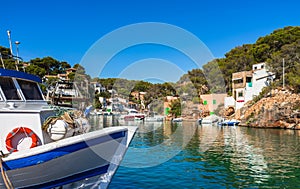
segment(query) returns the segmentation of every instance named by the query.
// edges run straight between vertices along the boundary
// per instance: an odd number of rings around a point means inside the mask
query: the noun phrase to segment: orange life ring
[[[12,142],[13,137],[18,133],[23,133],[27,136],[31,137],[32,141],[30,148],[33,148],[37,146],[39,141],[39,137],[30,129],[26,127],[19,127],[14,129],[7,135],[6,140],[6,147],[9,152],[14,152],[18,151],[17,149],[13,147]]]

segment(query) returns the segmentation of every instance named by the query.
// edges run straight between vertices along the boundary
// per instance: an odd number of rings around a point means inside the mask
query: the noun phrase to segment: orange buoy
[[[17,135],[15,134],[24,134],[26,136],[30,137],[32,139],[32,143],[30,147],[31,148],[33,148],[37,146],[38,145],[39,137],[30,129],[26,127],[19,127],[14,129],[7,135],[6,140],[6,147],[9,152],[14,152],[18,151],[16,147],[13,147],[12,140],[13,142],[13,138]]]

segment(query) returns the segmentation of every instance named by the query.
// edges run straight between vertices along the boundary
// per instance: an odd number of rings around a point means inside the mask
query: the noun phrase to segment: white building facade
[[[233,92],[232,95],[235,100],[235,108],[236,110],[241,108],[247,102],[251,100],[261,92],[264,87],[269,86],[271,82],[275,79],[275,74],[271,72],[269,72],[267,68],[265,63],[257,63],[259,64],[254,64],[251,71],[246,71],[234,73],[232,75],[232,88]]]

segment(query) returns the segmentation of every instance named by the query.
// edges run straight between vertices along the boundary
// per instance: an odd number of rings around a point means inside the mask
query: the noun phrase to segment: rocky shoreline
[[[242,108],[235,113],[235,118],[241,121],[240,125],[242,126],[264,128],[272,128],[291,129],[300,130],[300,94],[294,94],[289,91],[285,90],[281,90],[275,89],[277,90],[272,90],[268,97],[262,98],[256,103],[252,101],[248,103]]]

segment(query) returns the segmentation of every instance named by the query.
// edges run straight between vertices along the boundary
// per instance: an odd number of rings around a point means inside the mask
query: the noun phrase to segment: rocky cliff
[[[254,103],[253,101],[249,102],[241,109],[235,113],[235,118],[241,120],[241,125],[253,127],[275,128],[294,129],[300,129],[300,94],[292,94],[291,92],[284,90],[273,90],[270,96],[265,98],[260,99],[258,102]]]

